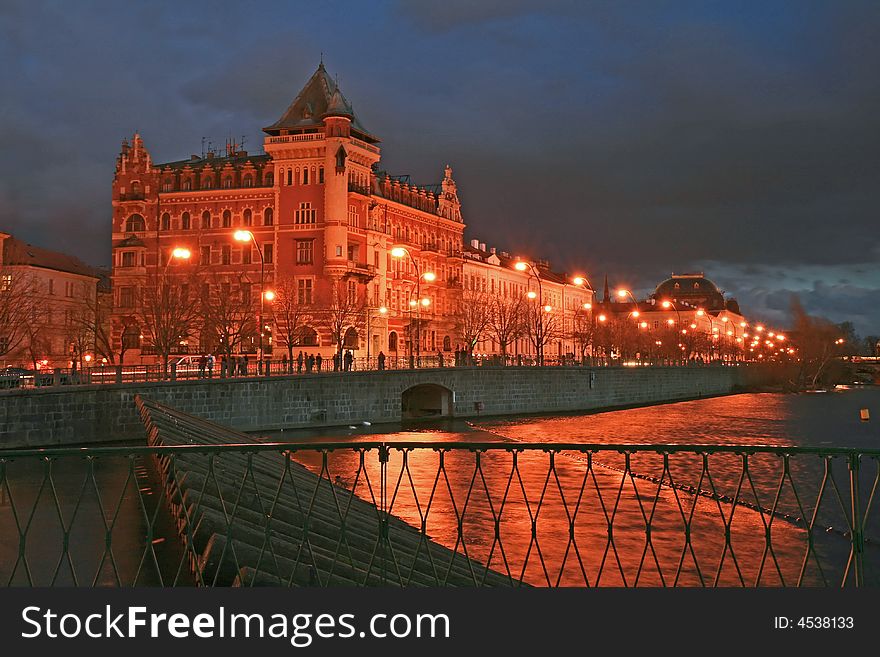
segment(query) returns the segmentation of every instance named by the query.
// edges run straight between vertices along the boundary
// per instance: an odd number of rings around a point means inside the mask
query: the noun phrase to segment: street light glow
[[[421,300],[421,304],[426,307],[430,305],[431,303],[431,299],[426,297]]]
[[[586,283],[586,279],[580,276],[578,276],[573,278],[573,283],[578,286],[583,285]]]
[[[606,317],[604,314],[600,314],[597,319],[601,322],[605,322],[607,318]]]
[[[522,261],[519,261],[514,264],[514,268],[519,271],[524,271],[528,268],[528,264]]]
[[[191,252],[189,249],[182,247],[174,248],[171,254],[173,258],[184,259],[189,259],[191,256]]]
[[[383,315],[387,313],[388,312],[388,308],[384,306],[382,306],[378,308],[378,312]]]
[[[435,273],[433,272],[426,272],[422,275],[425,281],[431,282],[435,281],[437,277]]]
[[[552,306],[550,305],[545,305],[544,308],[545,312],[549,313],[550,312],[552,311]]]
[[[588,302],[583,304],[583,308],[586,310],[588,310],[592,309],[592,304]]]
[[[534,299],[537,297],[537,293],[533,291],[529,291],[526,296],[530,299]]]
[[[399,258],[405,257],[408,253],[406,249],[402,247],[393,247],[390,252],[392,257]]]
[[[671,302],[667,300],[664,300],[661,304],[662,307],[667,309],[671,307]]]
[[[698,309],[696,313],[696,315],[701,317],[705,315],[705,311],[702,309]]]
[[[253,237],[252,232],[245,230],[238,230],[234,232],[233,236],[236,241],[246,242],[250,241]]]
[[[638,318],[640,314],[639,311],[636,310],[631,313],[631,314],[634,318]]]
[[[629,293],[629,291],[625,289],[620,289],[617,291],[617,295],[622,298],[625,298]]]
[[[274,291],[272,290],[266,290],[263,294],[264,299],[267,301],[272,301],[275,299],[276,295]]]

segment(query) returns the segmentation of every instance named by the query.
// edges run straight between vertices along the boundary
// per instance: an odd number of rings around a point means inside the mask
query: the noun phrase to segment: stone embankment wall
[[[435,369],[331,373],[264,378],[219,379],[137,384],[102,384],[87,386],[0,391],[0,448],[83,444],[144,439],[144,431],[133,400],[138,395],[238,430],[248,431],[400,421],[403,393],[416,385],[431,384],[447,389],[455,417],[579,411],[642,405],[725,394],[763,384],[765,372],[757,367],[694,367],[595,368],[573,367],[443,368]]]

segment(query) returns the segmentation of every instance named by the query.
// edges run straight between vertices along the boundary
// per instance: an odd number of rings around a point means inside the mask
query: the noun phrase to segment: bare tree
[[[825,319],[808,315],[798,298],[794,296],[791,303],[792,325],[792,334],[795,338],[800,358],[799,386],[816,387],[833,360],[843,353],[845,342],[840,327]]]
[[[26,350],[31,332],[35,326],[31,319],[41,306],[37,298],[37,281],[29,273],[11,268],[0,268],[0,358]]]
[[[229,356],[233,355],[236,349],[241,350],[249,344],[258,340],[258,328],[255,313],[256,309],[252,293],[252,282],[245,274],[231,275],[215,275],[211,277],[207,288],[203,289],[200,299],[203,335],[209,335],[213,343],[204,346]]]
[[[363,296],[354,291],[350,290],[344,280],[335,280],[318,298],[315,311],[315,316],[319,325],[329,333],[335,346],[340,359],[342,358],[344,338],[347,331],[352,327],[360,335],[366,323],[366,314],[368,310]]]
[[[276,342],[287,350],[289,367],[293,362],[294,358],[293,354],[294,348],[303,345],[305,334],[308,324],[311,320],[311,306],[299,303],[297,286],[294,277],[288,276],[278,280],[275,287],[276,295],[270,310],[275,327],[275,336]]]
[[[163,365],[163,373],[167,375],[169,358],[180,342],[188,339],[194,334],[200,322],[202,306],[199,302],[194,277],[184,275],[169,275],[162,273],[147,277],[142,285],[137,288],[136,298],[135,315],[143,333],[147,335]]]
[[[524,332],[524,314],[525,304],[521,296],[494,296],[489,299],[488,305],[489,311],[489,319],[487,329],[488,334],[498,343],[502,357],[506,360],[508,349]]]
[[[547,310],[537,299],[524,303],[523,322],[524,332],[534,347],[539,366],[544,364],[544,347],[561,334],[560,329],[559,316],[551,310]]]
[[[582,362],[584,361],[587,352],[593,343],[596,333],[596,328],[595,319],[591,310],[579,308],[575,312],[573,317],[571,333],[571,338],[577,346]]]
[[[466,345],[468,353],[472,352],[475,346],[485,335],[489,326],[491,314],[490,302],[491,298],[487,293],[474,290],[464,290],[459,298],[454,315],[454,323],[455,331],[461,341]]]

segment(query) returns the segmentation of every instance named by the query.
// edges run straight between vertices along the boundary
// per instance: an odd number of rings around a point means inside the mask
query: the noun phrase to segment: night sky
[[[738,298],[747,316],[784,325],[792,292],[797,292],[807,309],[836,321],[851,320],[862,333],[880,333],[880,74],[880,1],[578,1],[460,0],[348,2],[52,2],[1,0],[0,16],[0,229],[39,245],[71,252],[94,264],[110,263],[110,185],[121,140],[138,129],[157,163],[200,153],[202,136],[221,148],[227,138],[245,135],[247,151],[260,151],[263,128],[278,118],[323,58],[368,130],[382,138],[383,168],[422,183],[439,182],[445,163],[453,166],[468,226],[466,236],[524,256],[550,258],[558,268],[586,273],[598,288],[605,276],[644,295],[671,272],[702,270],[724,290]]]

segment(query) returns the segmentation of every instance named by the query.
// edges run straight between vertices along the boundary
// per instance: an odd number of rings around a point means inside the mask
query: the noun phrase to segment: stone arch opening
[[[402,420],[415,419],[449,417],[453,415],[452,393],[449,389],[437,384],[418,384],[402,392]]]
[[[359,349],[359,338],[356,328],[351,327],[344,333],[343,343],[343,347],[347,349]]]

